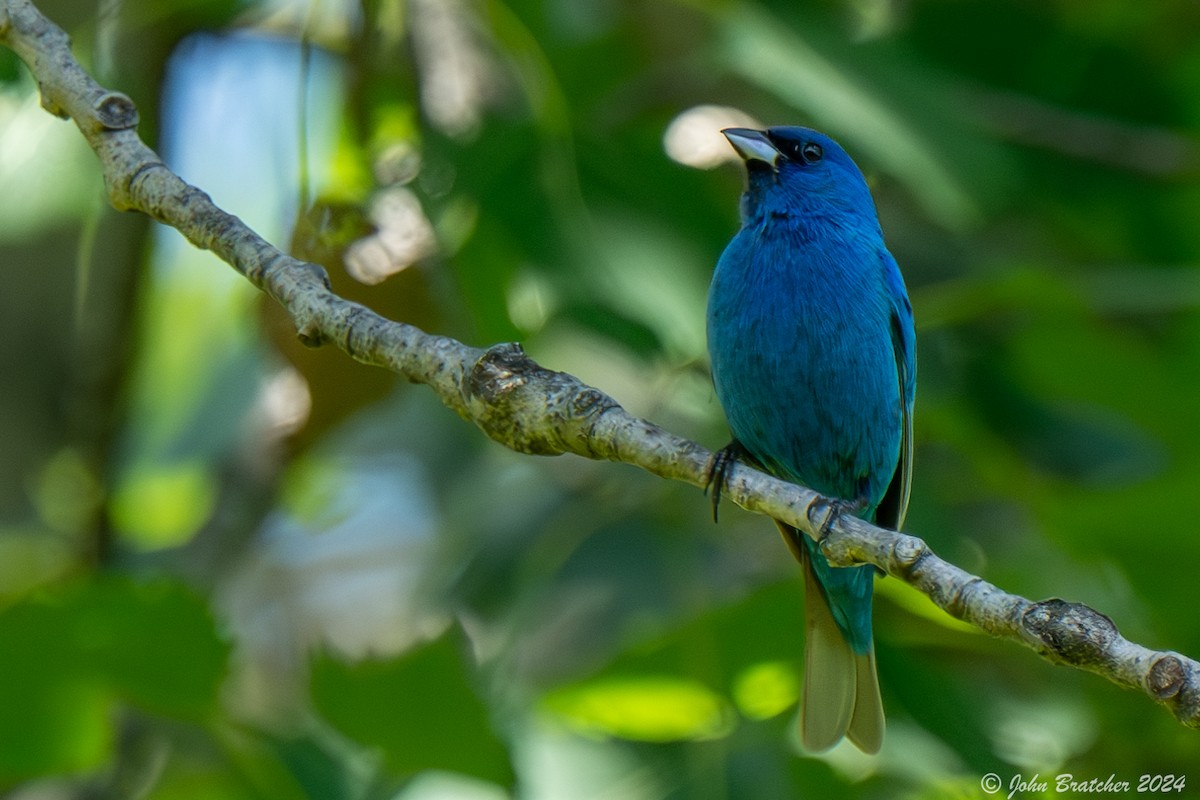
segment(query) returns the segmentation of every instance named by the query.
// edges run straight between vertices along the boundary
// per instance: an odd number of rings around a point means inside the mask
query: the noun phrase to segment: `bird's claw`
[[[748,453],[738,440],[732,440],[729,444],[714,453],[708,464],[706,471],[705,493],[712,489],[711,499],[714,523],[718,521],[718,511],[720,500],[730,472],[735,464],[740,460],[746,460]]]
[[[810,504],[807,510],[807,516],[817,535],[817,542],[822,543],[830,534],[833,526],[839,518],[847,514],[856,515],[868,506],[865,498],[860,498],[852,501],[835,498],[820,497]]]

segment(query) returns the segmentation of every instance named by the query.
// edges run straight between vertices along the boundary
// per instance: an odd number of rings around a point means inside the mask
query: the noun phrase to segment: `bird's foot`
[[[816,531],[818,544],[827,538],[838,519],[847,514],[856,515],[868,506],[868,502],[864,497],[851,501],[842,499],[821,497],[809,505],[806,513],[810,523]]]
[[[714,523],[718,521],[718,510],[721,497],[729,474],[734,465],[740,460],[744,461],[750,460],[748,452],[738,440],[734,439],[727,445],[714,453],[707,466],[706,473],[705,493],[712,489],[711,499]]]

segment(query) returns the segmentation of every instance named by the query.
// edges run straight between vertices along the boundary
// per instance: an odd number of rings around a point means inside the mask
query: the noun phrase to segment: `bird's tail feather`
[[[845,637],[837,626],[823,594],[809,564],[809,557],[805,552],[801,559],[804,566],[806,643],[800,726],[801,742],[809,751],[822,751],[834,746],[846,733],[851,721],[856,697],[856,673],[854,655]]]
[[[795,537],[800,535],[793,529],[780,525],[781,532],[802,565],[805,585],[805,663],[800,720],[800,740],[808,751],[828,750],[845,736],[866,753],[877,753],[882,745],[885,723],[876,671],[873,648],[864,654],[856,654],[835,621],[824,593],[812,569],[807,549]]]
[[[867,653],[855,656],[855,670],[856,692],[854,708],[846,735],[859,749],[868,754],[878,753],[881,748],[885,729],[885,720],[878,682],[873,646]]]

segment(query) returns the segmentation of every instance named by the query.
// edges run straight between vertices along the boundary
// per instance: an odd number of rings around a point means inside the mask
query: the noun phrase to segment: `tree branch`
[[[110,200],[117,209],[140,211],[178,230],[198,247],[211,250],[286,308],[306,346],[332,343],[360,362],[381,366],[431,388],[444,403],[496,441],[523,453],[550,455],[565,453],[635,465],[656,475],[705,487],[711,451],[627,413],[615,400],[570,375],[545,369],[528,358],[518,344],[502,344],[483,350],[385,318],[332,293],[324,269],[281,253],[236,217],[218,208],[206,193],[177,177],[137,135],[138,111],[129,97],[99,86],[72,57],[68,36],[26,0],[0,0],[0,40],[25,61],[38,83],[46,110],[74,121],[100,159]],[[827,534],[822,546],[832,565],[870,563],[923,592],[948,613],[998,637],[1022,643],[1050,661],[1092,671],[1120,685],[1142,690],[1191,728],[1200,727],[1200,663],[1174,652],[1152,650],[1124,639],[1109,618],[1089,607],[1056,599],[1035,602],[1005,592],[936,556],[920,538],[873,526],[852,516],[835,516],[829,499],[744,466],[735,466],[730,473],[723,494],[743,508],[784,521],[815,537]]]

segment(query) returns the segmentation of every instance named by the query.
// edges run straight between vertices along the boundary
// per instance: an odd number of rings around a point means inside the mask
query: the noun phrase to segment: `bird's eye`
[[[822,160],[824,156],[824,148],[817,142],[794,139],[789,136],[781,135],[773,130],[767,130],[767,136],[771,143],[787,160],[799,165],[813,164]]]

